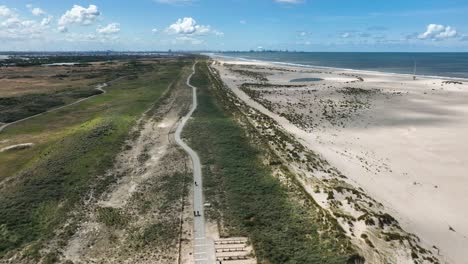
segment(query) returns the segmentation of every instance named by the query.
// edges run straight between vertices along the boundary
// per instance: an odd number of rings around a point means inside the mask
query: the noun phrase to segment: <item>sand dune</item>
[[[468,256],[468,161],[468,84],[447,83],[442,79],[419,77],[414,81],[412,76],[371,72],[300,68],[264,63],[217,59],[225,66],[217,66],[223,79],[243,100],[250,101],[250,105],[270,115],[288,131],[301,139],[307,147],[319,153],[330,163],[377,200],[385,205],[406,231],[416,234],[427,245],[437,247],[449,263],[465,263]],[[254,76],[236,75],[229,71],[229,67],[243,68],[268,78],[268,86],[249,87],[257,96],[254,103],[239,87],[244,83],[252,81]],[[290,83],[290,79],[321,78],[322,81]]]

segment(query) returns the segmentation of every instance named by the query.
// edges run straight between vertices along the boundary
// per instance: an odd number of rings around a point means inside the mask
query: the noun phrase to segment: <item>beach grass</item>
[[[69,229],[65,234],[73,233],[73,225],[64,226],[67,218],[86,195],[92,191],[94,195],[99,195],[113,182],[117,180],[115,175],[104,174],[113,164],[114,158],[123,146],[132,127],[145,110],[151,107],[180,75],[182,68],[190,63],[189,59],[155,61],[149,65],[136,62],[129,63],[130,71],[119,73],[124,77],[131,73],[132,78],[124,78],[106,88],[108,92],[84,102],[19,123],[4,130],[0,135],[0,143],[13,145],[23,142],[33,142],[34,146],[27,149],[7,151],[0,153],[0,179],[2,183],[0,195],[0,256],[7,257],[19,249],[26,248],[24,254],[34,258],[46,241],[55,235],[58,228]],[[112,225],[121,223],[124,217],[104,209],[102,220]]]
[[[199,154],[203,164],[204,193],[207,200],[213,207],[207,212],[210,219],[219,223],[221,236],[247,236],[251,240],[259,263],[346,263],[354,254],[353,250],[342,245],[350,245],[343,235],[332,236],[320,232],[319,218],[324,216],[317,211],[309,210],[293,199],[290,192],[273,174],[262,158],[268,152],[264,145],[255,143],[247,132],[253,132],[253,130],[247,130],[236,121],[234,110],[236,106],[230,104],[216,88],[220,83],[215,81],[209,72],[206,63],[198,63],[197,72],[192,79],[192,84],[199,88],[198,93],[199,105],[184,134],[192,146]]]

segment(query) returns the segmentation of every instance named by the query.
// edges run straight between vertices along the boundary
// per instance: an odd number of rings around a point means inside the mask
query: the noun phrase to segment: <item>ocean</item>
[[[244,59],[296,64],[310,66],[329,67],[336,68],[360,70],[385,72],[390,73],[413,74],[416,65],[416,74],[418,75],[447,77],[468,79],[468,53],[371,53],[349,52],[224,52],[216,55],[226,56]]]

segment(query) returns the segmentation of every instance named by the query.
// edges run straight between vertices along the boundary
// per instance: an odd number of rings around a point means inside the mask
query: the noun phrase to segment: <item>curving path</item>
[[[1,132],[6,128],[11,125],[19,123],[33,118],[39,116],[43,115],[47,113],[59,110],[79,103],[92,98],[106,93],[107,92],[103,88],[108,86],[108,83],[104,83],[102,84],[98,84],[95,89],[101,91],[102,93],[94,95],[84,98],[78,100],[72,103],[55,108],[36,114],[13,122],[7,123],[0,123],[0,132]]]
[[[196,87],[190,84],[191,77],[195,74],[195,68],[197,62],[193,65],[191,74],[187,79],[186,84],[193,89],[193,102],[192,107],[186,116],[183,117],[175,133],[175,142],[184,149],[191,158],[193,166],[193,172],[194,180],[197,184],[194,187],[194,211],[199,211],[200,216],[194,216],[194,252],[193,250],[194,263],[201,264],[215,263],[214,242],[211,238],[207,238],[205,232],[205,225],[204,210],[202,188],[202,173],[200,160],[198,154],[185,143],[181,138],[181,132],[189,119],[197,107],[197,102]]]

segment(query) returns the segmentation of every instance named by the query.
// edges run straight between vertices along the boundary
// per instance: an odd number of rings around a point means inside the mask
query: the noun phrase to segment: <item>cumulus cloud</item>
[[[40,8],[36,7],[37,8],[33,8],[31,11],[32,14],[36,16],[41,16],[46,14],[46,12]]]
[[[46,12],[42,9],[34,6],[30,4],[26,5],[26,6],[34,16],[43,16],[42,20],[40,21],[40,25],[44,26],[48,26],[52,21],[53,20],[53,16],[49,15],[47,15],[47,12]]]
[[[115,34],[121,31],[119,23],[111,23],[106,26],[102,27],[103,26],[99,26],[96,31],[101,34]]]
[[[67,32],[67,25],[75,24],[82,25],[89,25],[93,23],[101,14],[99,11],[97,6],[91,5],[87,8],[78,5],[74,5],[71,9],[65,12],[60,18],[58,22],[60,32]]]
[[[42,26],[46,26],[48,25],[52,22],[53,16],[50,16],[50,15],[42,19],[41,24]]]
[[[38,7],[34,7],[33,5],[29,4],[27,5],[26,6],[34,16],[45,16],[47,13],[42,9]]]
[[[37,41],[59,41],[75,43],[80,42],[84,42],[94,44],[101,44],[106,45],[110,43],[117,43],[119,37],[120,25],[117,23],[108,24],[97,27],[95,32],[87,33],[69,33],[57,35],[51,30],[51,24],[54,20],[53,16],[49,15],[41,9],[44,12],[35,12],[37,14],[36,18],[23,17],[14,9],[4,6],[0,6],[0,42],[6,47],[13,48],[24,44],[29,45],[33,43],[40,43]],[[61,17],[61,21],[56,22],[60,25],[63,32],[67,32],[67,26],[73,24],[88,25],[94,22],[100,14],[96,7],[91,5],[87,8],[77,8],[75,6]],[[35,7],[31,5],[27,5],[28,10],[34,15],[33,11]]]
[[[8,6],[0,5],[0,17],[10,17],[15,15],[14,11],[7,7]]]
[[[59,32],[64,33],[68,32],[68,28],[64,26],[59,26],[58,29]]]
[[[25,19],[21,18],[18,14],[11,9],[6,6],[0,6],[0,17],[6,18],[0,22],[0,39],[5,40],[18,40],[35,39],[40,38],[44,36],[48,29],[48,25],[52,19],[52,17],[47,17],[40,21]]]
[[[155,34],[159,32],[160,31],[156,28],[154,28],[150,31],[154,34]]]
[[[190,17],[186,17],[182,19],[179,19],[173,24],[169,26],[168,31],[168,32],[178,34],[193,34],[200,31],[205,32],[209,31],[209,27],[207,26],[198,25],[196,21],[192,18]]]
[[[16,40],[35,39],[43,37],[43,36],[47,29],[46,25],[36,21],[30,20],[22,20],[16,17],[12,17],[4,21],[0,25],[0,39]]]
[[[419,34],[418,38],[421,39],[428,39],[439,40],[457,37],[458,34],[456,30],[449,26],[446,26],[438,24],[429,24],[427,27],[426,31],[423,33]]]
[[[219,36],[223,35],[223,33],[215,30],[212,30],[210,26],[203,25],[199,25],[196,21],[196,20],[190,17],[186,17],[184,18],[178,19],[175,23],[169,26],[166,30],[166,32],[173,34],[190,35],[205,35],[211,33],[212,33]]]

